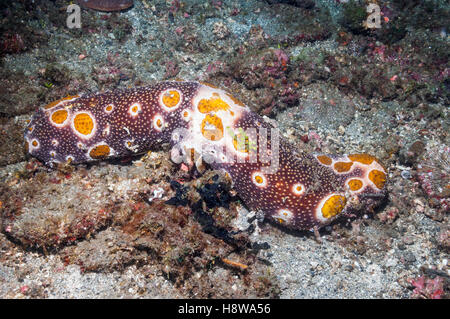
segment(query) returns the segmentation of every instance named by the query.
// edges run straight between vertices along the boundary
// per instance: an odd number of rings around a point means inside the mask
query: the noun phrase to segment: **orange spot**
[[[113,108],[113,106],[112,105],[108,105],[105,109],[107,112],[111,112]]]
[[[33,131],[33,127],[28,127],[28,131],[31,132]]]
[[[37,147],[38,146],[38,142],[35,140],[33,140],[31,144],[32,144],[33,147]]]
[[[262,184],[264,180],[263,179],[261,176],[257,175],[256,177],[255,175],[255,182],[258,184]]]
[[[50,109],[57,105],[58,104],[63,101],[70,100],[75,99],[73,98],[78,98],[79,96],[80,95],[76,95],[72,96],[68,96],[63,98],[50,103],[43,108],[46,109]]]
[[[367,154],[351,154],[347,156],[351,161],[355,161],[366,165],[370,165],[375,159],[376,158],[372,156]]]
[[[344,196],[340,195],[334,195],[332,196],[326,200],[321,210],[323,217],[328,218],[335,216],[341,212],[342,212],[346,204],[347,199]]]
[[[230,108],[228,104],[221,99],[220,98],[218,93],[213,93],[213,94],[212,98],[208,99],[202,99],[198,104],[198,108],[200,112],[204,114],[221,110],[227,110]]]
[[[184,117],[188,117],[189,116],[189,112],[188,111],[184,111],[183,114]]]
[[[225,94],[236,104],[242,107],[246,106],[241,102],[241,101],[230,94],[228,93]]]
[[[180,101],[180,94],[178,91],[174,90],[170,90],[166,92],[165,92],[162,97],[162,101],[165,106],[169,108],[175,107]]]
[[[153,125],[156,130],[161,131],[163,130],[164,126],[164,120],[160,115],[156,115],[153,119]]]
[[[212,84],[205,82],[199,82],[200,84],[216,89],[218,89],[218,87]]]
[[[89,152],[90,157],[94,159],[99,159],[104,158],[109,155],[110,151],[110,147],[107,145],[99,145],[95,147]]]
[[[84,135],[88,135],[92,133],[94,126],[94,122],[90,115],[86,113],[80,113],[75,116],[74,121],[74,126],[77,132],[78,131],[80,134]]]
[[[348,185],[351,191],[356,191],[362,188],[363,184],[362,181],[361,181],[357,179],[352,179],[348,181]]]
[[[201,124],[201,130],[204,137],[212,141],[216,141],[222,139],[224,130],[223,127],[222,120],[218,117],[214,115],[210,115],[208,114],[203,120]]]
[[[318,157],[317,155],[317,159],[320,160],[318,161],[325,165],[331,165],[332,161],[333,160],[329,157],[325,155],[319,155]]]
[[[66,120],[68,116],[68,112],[65,110],[56,110],[51,116],[51,120],[56,124],[63,124]]]
[[[295,184],[294,186],[293,184],[292,190],[295,195],[302,195],[304,192],[304,188],[302,184]]]
[[[334,164],[334,168],[336,171],[340,173],[349,171],[351,167],[354,164],[351,162],[338,162]]]
[[[130,115],[134,117],[137,116],[141,109],[141,107],[139,103],[134,103],[134,104],[130,106],[129,111]]]
[[[377,188],[381,189],[384,187],[386,180],[386,175],[384,172],[377,170],[374,169],[369,172],[369,179],[375,184]]]
[[[49,109],[55,106],[62,101],[60,100],[62,99],[58,100],[57,100],[50,103],[45,106],[44,109]]]

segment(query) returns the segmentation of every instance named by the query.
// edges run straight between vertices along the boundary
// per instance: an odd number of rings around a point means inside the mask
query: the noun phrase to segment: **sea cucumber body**
[[[171,145],[171,158],[176,162],[198,162],[199,157],[214,169],[222,169],[229,174],[235,190],[251,209],[263,211],[268,218],[291,228],[304,229],[326,225],[339,215],[356,207],[378,204],[385,194],[386,171],[375,157],[365,154],[353,154],[338,156],[319,154],[298,154],[281,136],[272,124],[253,112],[241,102],[226,92],[207,84],[177,81],[173,82],[161,82],[152,86],[85,96],[72,96],[59,100],[39,109],[32,118],[25,132],[25,141],[30,153],[49,165],[66,162],[79,163],[142,153],[165,142]]]

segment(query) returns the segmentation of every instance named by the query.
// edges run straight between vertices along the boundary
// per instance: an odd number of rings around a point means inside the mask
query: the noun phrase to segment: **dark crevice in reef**
[[[204,232],[222,240],[227,243],[237,247],[237,248],[241,246],[238,242],[240,239],[234,235],[238,234],[231,232],[224,227],[218,226],[215,217],[207,212],[221,207],[230,210],[230,203],[239,199],[235,196],[229,194],[230,189],[229,185],[224,182],[220,181],[218,175],[214,175],[211,179],[210,182],[194,188],[200,198],[193,202],[190,194],[189,193],[191,190],[189,186],[185,186],[174,180],[170,181],[171,188],[175,191],[175,195],[164,203],[175,206],[189,206],[194,213],[194,218],[201,226]]]

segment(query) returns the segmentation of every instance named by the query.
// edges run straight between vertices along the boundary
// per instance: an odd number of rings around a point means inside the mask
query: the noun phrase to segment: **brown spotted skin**
[[[326,225],[340,215],[357,207],[376,206],[385,196],[386,171],[377,159],[367,154],[354,154],[338,156],[319,154],[296,154],[288,143],[274,130],[273,126],[228,93],[212,86],[195,82],[161,82],[152,86],[80,97],[74,96],[59,100],[39,109],[32,118],[25,132],[25,140],[30,153],[50,166],[63,162],[79,163],[142,153],[163,143],[172,144],[171,157],[177,164],[183,160],[191,165],[199,156],[213,168],[225,170],[232,180],[234,188],[250,209],[263,211],[266,217],[288,227],[298,229],[309,229]]]

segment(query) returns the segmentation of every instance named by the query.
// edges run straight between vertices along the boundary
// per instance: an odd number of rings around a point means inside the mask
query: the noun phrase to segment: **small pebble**
[[[406,251],[403,255],[403,257],[406,263],[409,264],[414,263],[416,260],[416,256],[415,258],[414,254],[409,251]]]
[[[410,170],[403,170],[401,173],[402,178],[405,179],[411,179],[412,176]]]
[[[409,245],[413,244],[414,242],[414,238],[410,236],[404,236],[402,240],[404,244]]]
[[[349,264],[347,265],[346,265],[343,267],[345,271],[351,272],[353,270],[353,266]]]

